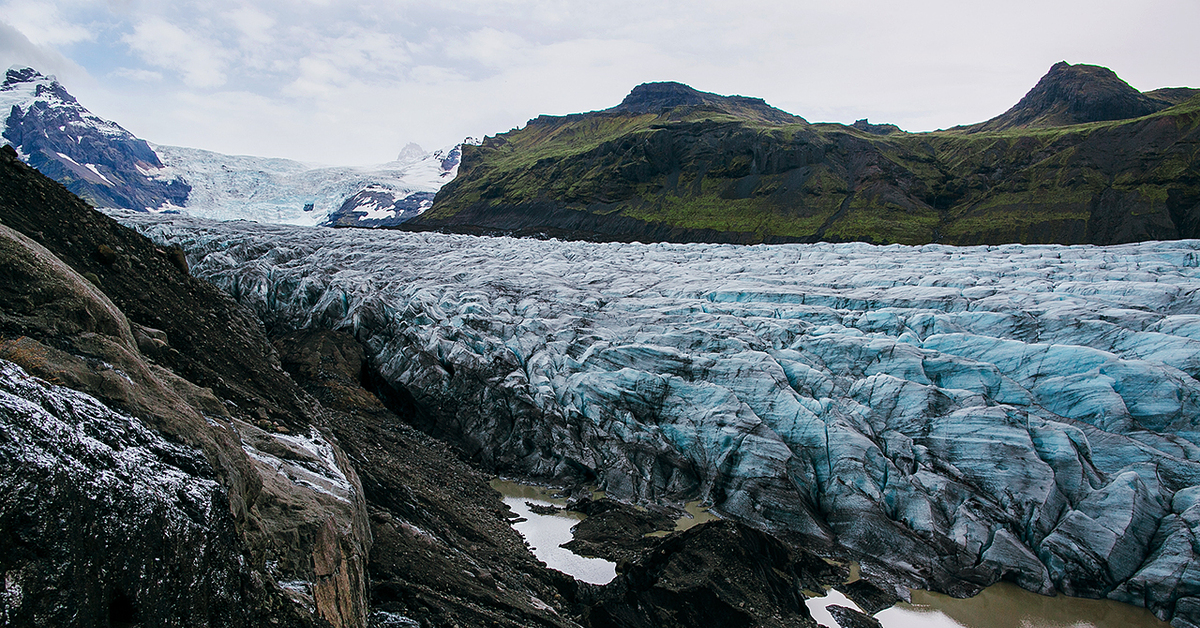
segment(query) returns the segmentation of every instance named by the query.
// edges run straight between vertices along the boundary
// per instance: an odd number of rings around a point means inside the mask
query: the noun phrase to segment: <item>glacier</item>
[[[1111,598],[1150,608],[1161,618],[1200,623],[1200,283],[1200,241],[1152,242],[1114,246],[877,246],[858,243],[761,246],[568,242],[210,222],[189,217],[117,213],[119,219],[161,244],[182,246],[194,273],[219,285],[277,332],[312,327],[348,329],[368,348],[385,397],[412,402],[418,425],[453,442],[491,471],[596,484],[615,497],[648,504],[700,499],[722,514],[806,543],[835,543],[871,569],[898,575],[902,582],[964,595],[1003,578],[1039,593]]]
[[[422,213],[431,206],[434,194],[457,174],[461,145],[450,146],[428,153],[411,144],[394,162],[372,166],[331,166],[277,158],[229,155],[198,149],[161,145],[151,145],[165,167],[156,175],[186,181],[192,188],[183,206],[165,205],[158,210],[182,211],[194,216],[218,220],[245,220],[306,226],[325,224],[353,224],[359,226],[376,226],[397,224]]]

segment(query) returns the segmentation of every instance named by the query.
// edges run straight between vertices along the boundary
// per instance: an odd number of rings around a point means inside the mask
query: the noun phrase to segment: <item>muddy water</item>
[[[1012,584],[1001,583],[988,588],[973,598],[961,599],[923,591],[912,591],[912,604],[902,603],[874,615],[885,628],[1168,628],[1168,624],[1157,619],[1149,611],[1109,600],[1090,600],[1060,596],[1050,598],[1026,591]],[[834,604],[857,609],[843,594],[831,590],[828,596],[805,601],[816,621],[832,628],[837,626],[825,607]]]
[[[560,546],[572,539],[571,528],[585,517],[581,513],[562,511],[547,515],[532,512],[528,505],[565,507],[567,500],[553,497],[550,490],[540,487],[520,484],[502,479],[493,479],[490,485],[502,494],[504,502],[515,514],[527,520],[513,525],[526,541],[536,557],[552,568],[572,576],[579,580],[595,584],[605,584],[615,577],[615,563],[606,560],[579,556]]]

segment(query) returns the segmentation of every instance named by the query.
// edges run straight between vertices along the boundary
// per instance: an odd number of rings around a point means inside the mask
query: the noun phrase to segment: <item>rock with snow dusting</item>
[[[1186,522],[1189,488],[1200,485],[1200,385],[1192,375],[1200,297],[1200,244],[1191,241],[1114,246],[880,247],[861,244],[767,246],[598,244],[418,234],[340,232],[122,216],[157,241],[184,246],[195,273],[216,283],[276,328],[330,327],[350,330],[370,349],[376,370],[397,399],[414,407],[413,421],[450,439],[491,470],[595,481],[615,497],[648,501],[706,500],[725,515],[780,531],[839,543],[916,583],[964,594],[1004,577],[1037,591],[1118,598],[1194,621],[1182,600],[1197,584],[1193,554],[1177,551],[1192,530]]]

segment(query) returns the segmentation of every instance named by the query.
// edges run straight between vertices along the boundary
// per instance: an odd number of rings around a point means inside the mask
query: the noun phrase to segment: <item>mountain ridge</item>
[[[798,117],[781,122],[691,103],[650,112],[661,99],[639,97],[652,105],[533,119],[526,127],[487,138],[478,146],[465,147],[459,176],[440,190],[431,209],[402,228],[476,233],[543,234],[580,239],[744,243],[851,241],[916,244],[1081,243],[1103,244],[1200,236],[1200,165],[1192,148],[1199,140],[1200,102],[1189,88],[1166,89],[1153,98],[1138,93],[1105,68],[1057,64],[1019,106],[992,120],[993,127],[965,127],[926,133],[905,133],[891,125],[809,123]],[[676,87],[677,102],[692,103],[705,98]],[[1081,79],[1099,87],[1071,92]],[[1152,112],[1135,118],[1103,119],[1144,112]]]
[[[1045,76],[1015,105],[1005,113],[985,122],[958,128],[970,132],[995,131],[1017,128],[1045,128],[1135,118],[1151,114],[1181,103],[1146,95],[1130,86],[1109,69],[1099,66],[1080,64],[1073,65],[1062,61],[1053,65]]]

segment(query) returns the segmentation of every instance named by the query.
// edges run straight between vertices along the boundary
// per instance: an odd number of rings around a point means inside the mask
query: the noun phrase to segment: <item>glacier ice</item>
[[[125,214],[118,217],[159,242],[184,246],[194,273],[215,282],[277,330],[318,326],[351,330],[367,346],[382,377],[416,397],[428,428],[453,439],[485,466],[512,473],[592,479],[616,496],[640,501],[702,499],[727,515],[776,530],[832,540],[931,585],[954,592],[957,583],[987,584],[1003,577],[1033,590],[1121,598],[1169,616],[1175,606],[1200,609],[1194,539],[1200,525],[1200,241],[1154,242],[1116,246],[885,246],[833,244],[763,246],[590,243],[316,229]]]
[[[401,160],[375,166],[350,167],[328,166],[277,158],[227,155],[199,149],[160,145],[152,145],[165,167],[158,176],[180,178],[192,186],[184,207],[164,207],[159,209],[184,211],[194,216],[220,220],[249,220],[261,222],[303,225],[318,225],[344,217],[351,222],[372,226],[395,223],[423,212],[435,192],[456,176],[460,149],[456,146],[421,154],[409,152],[401,155]],[[404,214],[402,208],[410,205],[414,208]]]

